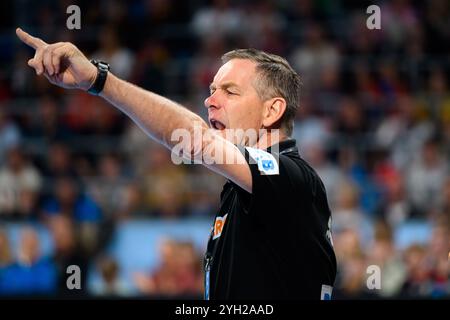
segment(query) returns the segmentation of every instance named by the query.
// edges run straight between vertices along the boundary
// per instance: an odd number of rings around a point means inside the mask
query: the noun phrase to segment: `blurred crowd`
[[[115,74],[140,86],[171,98],[205,117],[203,102],[209,92],[209,84],[220,65],[220,56],[227,51],[239,47],[254,47],[286,57],[303,78],[303,90],[294,131],[301,154],[318,172],[325,184],[333,216],[333,236],[339,267],[335,291],[337,297],[442,297],[450,294],[449,270],[450,224],[450,4],[447,0],[337,1],[288,0],[276,1],[233,0],[187,1],[164,0],[102,1],[77,1],[82,13],[81,30],[69,30],[65,27],[66,9],[72,1],[23,1],[1,3],[0,18],[0,205],[0,294],[74,294],[67,291],[65,265],[76,264],[82,268],[94,264],[104,281],[90,288],[90,294],[128,295],[119,278],[120,261],[104,254],[118,225],[127,220],[138,218],[180,220],[190,217],[212,219],[219,205],[219,196],[224,180],[197,165],[179,166],[172,164],[170,152],[155,144],[126,117],[100,99],[84,93],[54,88],[45,78],[35,76],[26,63],[33,52],[15,40],[14,29],[17,25],[47,41],[73,41],[89,56],[109,61]],[[135,273],[133,282],[139,292],[148,295],[201,295],[201,254],[191,244],[168,239],[161,246],[159,267],[146,273]],[[404,247],[396,241],[398,232],[412,223],[430,227],[425,241],[414,241],[414,231]],[[382,30],[368,30],[366,8],[374,2],[381,7]],[[368,290],[366,283],[368,265],[378,265],[382,271],[381,290]],[[37,226],[49,230],[53,247],[50,255],[40,254]],[[13,247],[3,224],[18,222],[23,226],[17,246]]]

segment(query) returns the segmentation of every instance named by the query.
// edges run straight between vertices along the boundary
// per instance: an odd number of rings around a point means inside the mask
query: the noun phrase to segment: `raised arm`
[[[209,126],[199,116],[178,104],[164,97],[136,86],[118,78],[111,73],[109,73],[103,90],[100,95],[109,102],[127,115],[143,130],[151,137],[171,150],[174,146],[179,145],[181,141],[171,140],[172,134],[176,129],[183,129],[190,133],[191,141],[182,141],[192,156],[200,156],[206,161],[202,163],[211,163],[207,167],[233,181],[247,191],[251,192],[252,179],[250,170],[238,148],[217,134],[194,134],[194,132],[206,132]],[[79,89],[87,91],[94,82],[97,75],[97,69],[75,45],[67,42],[61,42],[53,44],[48,44],[42,40],[32,36],[18,28],[15,33],[25,43],[36,50],[33,58],[28,61],[28,65],[35,69],[37,75],[44,75],[52,84],[69,89]],[[236,159],[235,164],[216,164],[213,159],[208,159],[214,152],[209,151],[220,148],[225,159]]]

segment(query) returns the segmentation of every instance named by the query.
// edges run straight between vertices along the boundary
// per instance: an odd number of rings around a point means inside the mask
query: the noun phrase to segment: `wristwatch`
[[[110,69],[110,65],[106,62],[93,59],[89,61],[97,67],[97,75],[95,80],[91,87],[89,88],[87,92],[93,95],[97,95],[103,90],[106,80],[108,72]]]

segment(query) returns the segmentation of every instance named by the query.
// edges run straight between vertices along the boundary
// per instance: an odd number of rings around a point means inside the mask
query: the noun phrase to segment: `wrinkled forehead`
[[[221,66],[221,67],[216,74],[213,80],[213,84],[217,86],[223,83],[232,82],[238,85],[243,87],[247,86],[252,85],[255,79],[257,74],[256,69],[256,63],[250,60],[246,59],[232,59]]]

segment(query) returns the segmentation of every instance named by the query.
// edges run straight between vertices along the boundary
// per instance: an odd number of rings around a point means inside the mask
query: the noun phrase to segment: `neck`
[[[260,136],[258,140],[252,147],[254,147],[260,149],[267,149],[267,148],[287,139],[288,139],[288,136],[282,131],[284,130],[264,130],[262,134]]]

